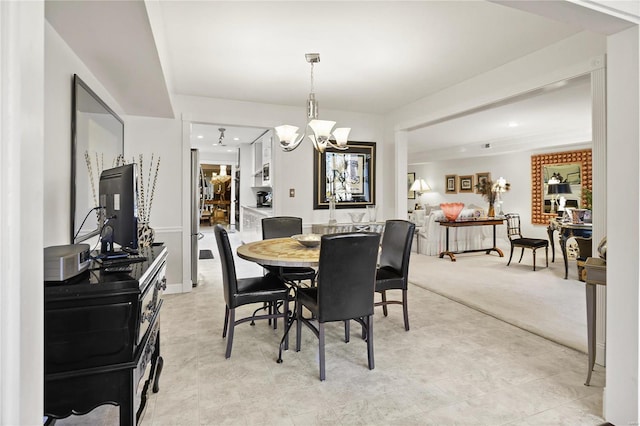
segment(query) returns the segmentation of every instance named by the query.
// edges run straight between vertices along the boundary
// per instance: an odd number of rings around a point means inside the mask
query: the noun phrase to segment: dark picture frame
[[[314,151],[313,169],[314,173],[314,209],[329,209],[329,197],[335,195],[336,199],[335,208],[364,208],[370,205],[375,205],[376,142],[363,142],[349,141],[347,150],[339,150],[328,146],[324,153]]]
[[[474,177],[473,175],[467,175],[463,176],[459,176],[459,192],[462,193],[471,193],[475,190],[474,189],[473,183]]]
[[[410,172],[408,173],[407,174],[407,187],[408,199],[415,199],[416,195],[415,191],[411,191],[410,189],[415,180],[415,172]]]
[[[449,175],[445,175],[445,193],[452,194],[454,194],[458,192],[457,187],[457,175],[453,174]]]
[[[480,173],[476,173],[476,192],[477,194],[481,194],[480,190],[478,188],[483,182],[492,180],[491,179],[491,177],[490,172],[484,172]]]

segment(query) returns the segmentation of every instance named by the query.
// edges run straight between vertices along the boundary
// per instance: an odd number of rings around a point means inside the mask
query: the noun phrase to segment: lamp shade
[[[572,193],[571,188],[569,183],[563,182],[565,183],[552,183],[548,184],[548,190],[547,194],[549,195],[560,194],[570,194]]]
[[[414,181],[409,190],[414,191],[420,193],[431,191],[430,187],[424,180],[419,178]]]

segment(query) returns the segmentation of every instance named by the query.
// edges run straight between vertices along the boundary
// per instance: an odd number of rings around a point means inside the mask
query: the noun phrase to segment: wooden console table
[[[440,221],[440,226],[446,227],[446,245],[445,250],[439,254],[439,258],[443,258],[445,255],[449,256],[452,262],[456,261],[455,254],[462,253],[485,251],[487,255],[492,251],[496,251],[500,257],[504,257],[503,253],[496,245],[496,225],[500,225],[504,223],[504,218],[488,218],[486,219],[465,220],[447,221]],[[484,249],[464,250],[466,251],[454,252],[450,251],[449,246],[449,229],[458,227],[481,226],[487,226],[489,225],[493,227],[493,247]]]
[[[595,326],[596,320],[596,285],[606,285],[606,262],[601,258],[588,257],[585,263],[586,279],[585,278],[586,288],[586,300],[587,316],[588,338],[588,373],[585,385],[589,386],[592,373],[595,363],[596,341],[596,330]]]
[[[554,218],[550,220],[547,230],[552,250],[552,262],[555,262],[555,247],[553,239],[553,234],[556,229],[559,233],[559,240],[564,262],[565,272],[565,279],[568,279],[568,261],[566,247],[567,240],[572,237],[582,237],[589,238],[592,234],[592,223],[581,224],[565,223]]]

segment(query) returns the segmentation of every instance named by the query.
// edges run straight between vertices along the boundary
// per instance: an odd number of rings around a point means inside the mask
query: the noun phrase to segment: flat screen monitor
[[[128,164],[123,166],[105,170],[100,175],[99,187],[100,203],[104,208],[104,224],[101,232],[102,250],[103,254],[115,252],[118,244],[124,250],[128,249],[137,250],[138,246],[137,235],[137,229],[138,213],[136,197],[137,191],[137,169],[135,164]]]

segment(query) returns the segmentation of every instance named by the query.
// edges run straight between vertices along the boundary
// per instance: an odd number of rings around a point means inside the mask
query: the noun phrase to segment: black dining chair
[[[388,311],[387,306],[391,304],[399,304],[403,306],[404,326],[406,331],[409,331],[408,305],[407,301],[408,283],[408,272],[412,241],[415,230],[415,224],[411,222],[403,220],[387,220],[386,222],[382,239],[379,266],[376,273],[376,282],[375,291],[381,294],[381,302],[375,303],[375,306],[382,306],[384,316],[388,316]],[[402,301],[394,300],[387,300],[387,290],[401,290],[402,294]]]
[[[548,251],[549,243],[548,239],[530,238],[523,237],[521,232],[520,215],[516,213],[509,213],[505,215],[507,222],[507,234],[511,245],[509,261],[508,261],[507,266],[509,266],[513,255],[514,248],[518,247],[522,248],[521,254],[518,263],[521,263],[525,248],[533,250],[533,271],[536,271],[536,250],[543,247],[545,250],[546,265],[548,268]]]
[[[313,331],[319,341],[320,381],[325,380],[325,323],[330,322],[355,320],[362,325],[367,344],[368,364],[369,369],[374,369],[373,332],[373,315],[376,265],[380,235],[376,233],[364,232],[322,235],[320,249],[317,286],[312,288],[300,287],[297,292],[296,316],[297,320],[296,337],[296,351],[300,351],[301,341],[301,328],[302,322]],[[307,308],[313,317],[307,318],[303,317],[302,307]],[[345,327],[345,340],[348,341],[348,327]],[[311,321],[317,322],[317,328]]]
[[[278,275],[270,273],[262,276],[246,278],[237,278],[234,259],[227,233],[223,226],[217,224],[214,229],[222,268],[224,297],[226,302],[223,338],[227,336],[227,344],[225,358],[229,358],[231,354],[235,326],[248,321],[264,319],[275,319],[282,317],[286,320],[288,313],[289,289]],[[283,312],[279,314],[277,310],[264,315],[256,315],[257,309],[252,316],[236,320],[235,315],[236,308],[253,303],[266,303],[272,305],[283,303]],[[285,336],[284,348],[288,349],[288,337]]]
[[[284,216],[278,216],[274,217],[266,217],[262,219],[262,239],[268,239],[290,237],[298,234],[302,234],[302,219],[298,217]],[[313,287],[315,283],[316,273],[315,269],[308,267],[279,267],[267,266],[264,268],[271,272],[278,274],[287,281],[292,281],[299,282],[309,280]]]

